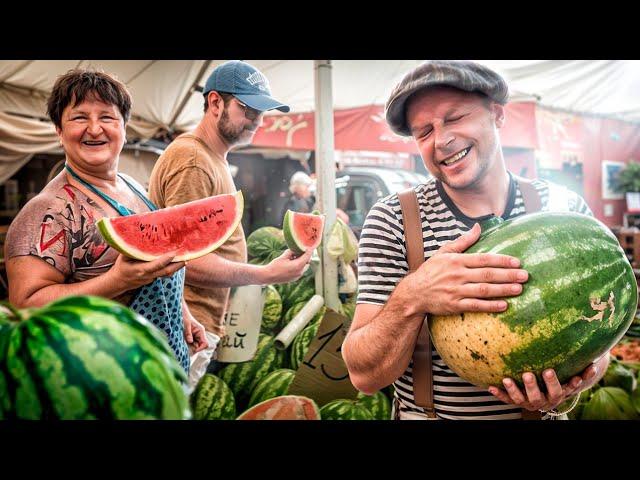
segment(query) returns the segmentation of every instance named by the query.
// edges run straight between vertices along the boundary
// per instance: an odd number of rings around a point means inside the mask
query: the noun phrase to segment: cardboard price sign
[[[342,358],[341,348],[349,327],[350,322],[348,318],[339,314],[332,310],[327,309],[317,333],[311,343],[303,362],[301,363],[291,384],[288,391],[288,395],[302,395],[313,399],[321,407],[334,399],[356,399],[357,391],[350,382],[347,368]]]

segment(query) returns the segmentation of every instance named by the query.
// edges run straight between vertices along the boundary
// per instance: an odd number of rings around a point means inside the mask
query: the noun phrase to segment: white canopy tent
[[[188,130],[194,127],[202,116],[203,100],[199,90],[212,70],[224,60],[61,60],[0,61],[0,183],[10,177],[35,153],[49,151],[56,145],[55,131],[46,118],[45,100],[57,76],[75,67],[95,67],[114,74],[128,86],[134,98],[132,119],[129,126],[129,138],[148,139],[163,131],[171,132]],[[509,80],[513,101],[536,99],[540,104],[575,112],[606,115],[640,123],[640,61],[520,60],[479,60],[484,64],[500,72]],[[392,88],[408,70],[422,62],[418,60],[339,61],[332,61],[333,109],[339,109],[384,103]],[[314,64],[312,60],[247,60],[266,74],[270,81],[274,96],[291,106],[293,112],[314,111]]]

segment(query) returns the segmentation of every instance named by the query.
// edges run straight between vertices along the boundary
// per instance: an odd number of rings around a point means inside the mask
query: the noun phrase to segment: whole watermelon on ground
[[[98,297],[76,296],[65,298],[42,307],[14,312],[23,320],[2,328],[0,339],[0,418],[37,419],[185,419],[190,417],[188,401],[183,386],[187,379],[161,332],[139,315],[118,303]]]
[[[283,312],[287,312],[291,307],[297,303],[308,301],[315,293],[315,276],[309,268],[298,281],[275,285],[281,297],[283,305]]]
[[[282,301],[278,292],[273,286],[270,285],[265,288],[264,293],[265,297],[262,316],[261,327],[261,331],[268,334],[272,334],[277,333],[280,329],[280,321],[282,313]]]
[[[461,377],[478,386],[499,385],[504,377],[511,377],[521,385],[522,372],[533,371],[544,386],[539,373],[547,368],[554,368],[562,384],[578,373],[617,343],[633,319],[637,305],[637,284],[630,265],[616,238],[605,225],[591,217],[575,213],[555,213],[543,212],[523,216],[507,221],[493,228],[487,227],[478,242],[468,249],[468,253],[493,253],[511,255],[521,260],[521,268],[529,272],[529,278],[519,296],[507,298],[508,308],[505,312],[493,314],[479,313],[429,317],[430,329],[434,345],[447,365]]]
[[[372,415],[375,420],[391,420],[391,402],[382,391],[378,391],[374,395],[370,396],[366,395],[361,392],[358,393],[357,398],[357,403],[361,406],[365,407]]]
[[[260,333],[257,348],[252,360],[236,363],[230,363],[224,366],[217,374],[229,387],[233,392],[236,403],[236,408],[240,410],[244,409],[249,399],[254,386],[269,373],[284,366],[285,360],[285,355],[283,351],[277,350],[274,346],[274,337]]]
[[[193,415],[194,420],[232,420],[236,418],[237,414],[233,393],[223,380],[212,374],[206,373],[201,379],[190,398]]]
[[[312,399],[302,396],[287,395],[270,399],[260,403],[252,407],[239,416],[237,420],[320,420],[320,413],[317,405]]]
[[[364,406],[356,401],[344,399],[336,399],[326,404],[320,409],[320,413],[322,420],[374,420],[372,413]]]
[[[257,404],[274,397],[287,395],[289,387],[295,376],[295,371],[288,369],[278,369],[265,376],[261,381],[257,383],[252,392],[250,399],[248,403],[248,407],[251,407]]]
[[[247,238],[247,251],[249,256],[259,264],[265,264],[281,255],[287,249],[283,233],[280,229],[270,226],[260,228],[251,233]]]
[[[223,194],[157,210],[128,216],[104,217],[97,221],[97,226],[104,239],[114,248],[125,255],[136,259],[149,261],[171,252],[177,252],[173,262],[192,260],[211,252],[226,242],[236,229],[241,220],[244,206],[242,192],[231,194]]]
[[[314,322],[305,327],[294,339],[290,347],[290,351],[289,364],[291,369],[297,370],[303,361],[313,339],[317,334],[321,322]]]

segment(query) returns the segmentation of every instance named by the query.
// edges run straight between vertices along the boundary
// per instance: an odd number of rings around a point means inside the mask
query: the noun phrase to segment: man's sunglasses
[[[265,112],[252,108],[240,101],[235,97],[234,98],[235,100],[239,106],[243,109],[245,117],[249,120],[253,121]]]

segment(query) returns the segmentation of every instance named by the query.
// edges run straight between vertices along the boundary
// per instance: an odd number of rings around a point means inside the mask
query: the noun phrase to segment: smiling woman
[[[187,340],[197,352],[207,346],[203,328],[192,317],[183,299],[184,262],[171,262],[173,255],[167,255],[151,262],[141,262],[124,257],[106,244],[95,225],[100,218],[146,212],[157,209],[140,186],[132,179],[117,172],[120,154],[125,142],[125,127],[131,112],[131,98],[125,86],[108,74],[91,70],[72,70],[57,79],[48,100],[48,112],[65,153],[65,168],[45,186],[42,192],[27,203],[13,222],[7,235],[6,246],[10,301],[18,307],[40,306],[67,295],[95,295],[117,300],[147,318],[166,334],[169,344],[185,370],[189,368],[189,351]]]

